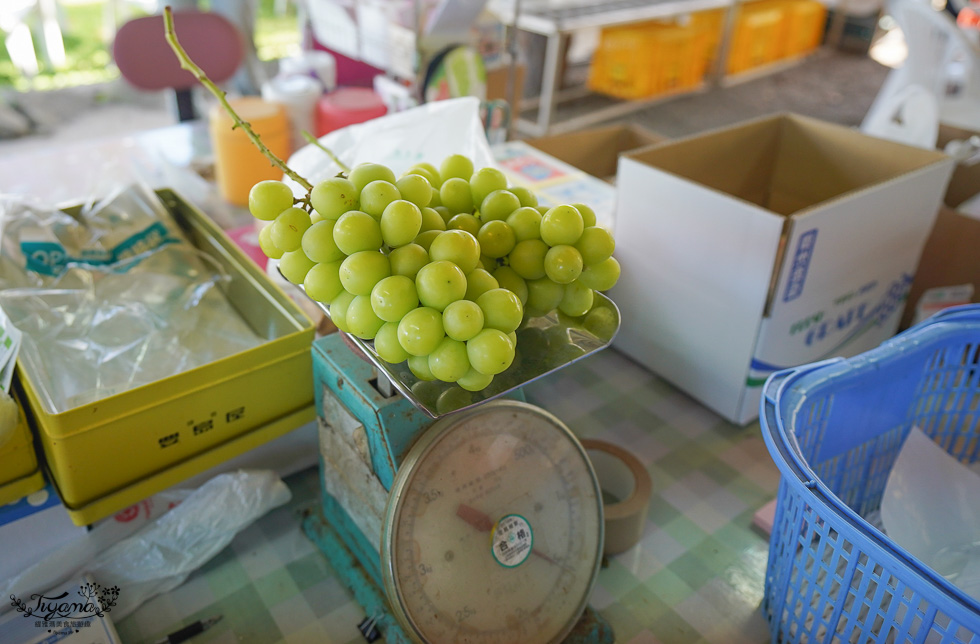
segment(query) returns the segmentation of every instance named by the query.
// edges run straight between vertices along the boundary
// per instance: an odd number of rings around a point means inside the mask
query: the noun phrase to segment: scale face
[[[414,444],[396,474],[387,505],[381,544],[381,560],[386,592],[394,613],[406,631],[421,642],[483,642],[487,643],[560,642],[583,612],[599,571],[603,546],[603,519],[600,486],[585,451],[569,429],[549,413],[526,403],[500,400],[436,421]]]

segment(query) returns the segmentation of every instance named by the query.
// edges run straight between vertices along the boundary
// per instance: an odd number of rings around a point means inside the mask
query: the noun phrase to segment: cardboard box
[[[620,158],[615,232],[622,277],[609,296],[619,305],[624,322],[614,345],[730,420],[742,424],[757,418],[762,383],[775,370],[835,356],[853,355],[875,347],[896,331],[911,281],[952,171],[952,160],[944,154],[869,137],[853,129],[795,115],[776,115],[631,152]]]
[[[956,210],[980,191],[980,162],[956,163],[943,203],[923,250],[919,266],[912,284],[900,328],[906,328],[917,322],[917,310],[920,304],[926,306],[923,296],[935,301],[946,300],[930,306],[938,307],[956,303],[966,303],[959,287],[965,285],[973,287],[968,300],[975,303],[980,301],[980,220]],[[944,149],[949,141],[957,139],[966,140],[977,133],[941,124],[937,144],[938,149]]]
[[[529,145],[590,175],[613,183],[617,171],[618,159],[621,154],[663,141],[667,138],[635,124],[618,124],[570,132],[558,135],[534,138],[526,141]]]

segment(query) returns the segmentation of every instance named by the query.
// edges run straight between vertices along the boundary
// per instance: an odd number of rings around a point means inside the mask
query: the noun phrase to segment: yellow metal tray
[[[17,373],[46,459],[48,469],[65,505],[87,523],[96,515],[112,513],[108,508],[126,507],[122,497],[136,501],[213,465],[216,458],[234,455],[233,439],[249,434],[254,446],[276,436],[273,430],[251,434],[257,429],[295,422],[294,429],[309,420],[313,401],[311,345],[315,334],[312,321],[213,221],[169,189],[157,193],[190,240],[222,266],[231,278],[223,287],[229,301],[253,330],[267,341],[253,348],[161,380],[59,413],[53,413],[30,365],[19,359]],[[207,452],[212,458],[194,458]]]
[[[31,432],[22,409],[13,437],[0,448],[0,505],[12,503],[44,486],[44,479],[38,463]]]

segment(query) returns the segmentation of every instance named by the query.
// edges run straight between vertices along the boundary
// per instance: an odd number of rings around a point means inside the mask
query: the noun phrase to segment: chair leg
[[[176,89],[175,92],[176,103],[179,121],[182,122],[195,119],[197,115],[194,106],[192,92],[190,89]]]

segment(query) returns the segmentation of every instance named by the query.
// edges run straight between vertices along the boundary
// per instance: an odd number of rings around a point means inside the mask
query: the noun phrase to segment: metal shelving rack
[[[631,113],[655,103],[670,99],[671,95],[619,102],[610,106],[593,110],[589,114],[553,123],[558,102],[583,96],[589,93],[584,87],[560,92],[560,79],[561,58],[571,35],[576,31],[620,25],[676,16],[687,13],[720,8],[727,9],[715,67],[705,81],[705,85],[717,83],[722,79],[734,22],[735,9],[739,0],[607,0],[598,2],[582,0],[514,0],[511,7],[496,6],[497,15],[513,29],[546,36],[541,92],[538,98],[522,101],[519,111],[537,108],[537,119],[518,118],[515,122],[516,130],[522,135],[539,136],[570,131]]]

